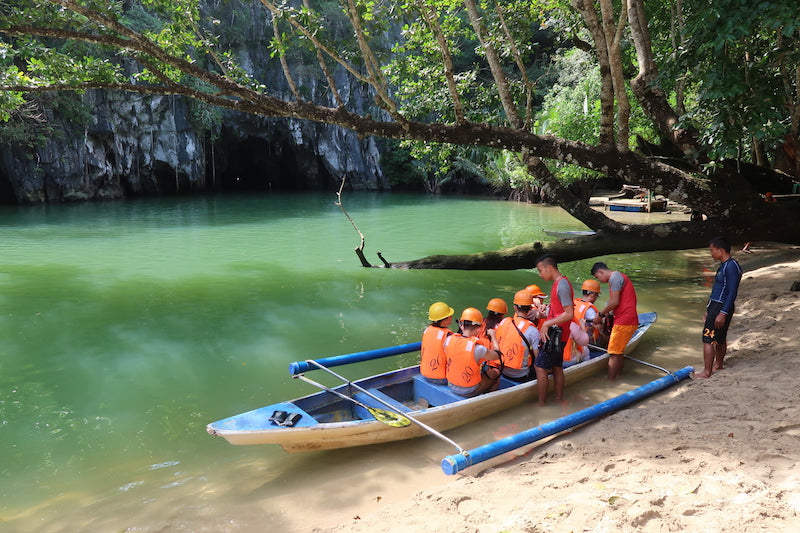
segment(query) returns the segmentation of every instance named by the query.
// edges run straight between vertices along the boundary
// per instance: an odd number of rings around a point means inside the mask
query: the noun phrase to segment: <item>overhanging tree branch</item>
[[[153,76],[138,84],[122,77],[122,61],[115,58],[108,63],[118,68],[104,68],[106,60],[90,57],[69,64],[69,57],[57,48],[54,61],[35,61],[6,69],[5,92],[100,89],[129,91],[141,94],[181,95],[224,108],[266,117],[296,118],[348,128],[361,136],[372,135],[396,139],[502,149],[520,153],[528,169],[563,208],[603,235],[629,238],[651,231],[641,242],[664,237],[655,226],[645,230],[614,222],[570,194],[549,171],[543,160],[575,165],[654,190],[713,218],[703,226],[692,226],[690,231],[698,235],[721,220],[742,231],[752,220],[773,220],[774,226],[785,227],[786,211],[760,202],[756,189],[741,176],[738,167],[721,161],[712,173],[702,167],[701,146],[693,131],[676,129],[679,120],[658,80],[653,45],[642,0],[627,0],[615,22],[611,1],[600,0],[601,20],[589,0],[572,0],[592,34],[605,73],[600,144],[595,146],[572,140],[530,133],[531,87],[512,30],[532,27],[529,9],[514,10],[513,29],[508,27],[503,7],[466,0],[421,5],[425,26],[408,38],[404,53],[432,59],[441,65],[425,64],[419,73],[399,69],[414,90],[402,91],[403,78],[390,88],[386,77],[398,65],[389,54],[375,54],[373,38],[391,24],[375,19],[383,14],[394,15],[393,6],[357,0],[341,0],[340,4],[353,29],[353,40],[341,50],[327,41],[323,12],[314,13],[308,1],[299,9],[260,0],[283,30],[290,28],[294,35],[277,33],[287,45],[311,43],[336,103],[304,101],[282,54],[283,68],[294,98],[271,92],[237,68],[228,69],[212,52],[214,63],[206,69],[195,58],[214,51],[215,39],[204,39],[200,22],[180,22],[183,12],[167,3],[157,4],[176,25],[176,31],[151,38],[116,19],[117,8],[93,10],[88,3],[71,0],[50,1],[86,18],[80,30],[55,28],[60,21],[52,9],[40,17],[32,2],[23,15],[0,12],[0,34],[32,37],[18,40],[23,49],[29,43],[50,48],[49,39],[56,38],[108,46],[139,63]],[[619,57],[626,12],[640,72],[632,83],[636,99],[661,134],[673,141],[688,157],[656,160],[628,151],[625,102]],[[352,100],[345,102],[326,66],[329,58],[367,88],[385,113],[377,119]],[[478,40],[483,53],[469,72],[489,68],[492,78],[464,76],[456,82],[448,38]],[[53,75],[62,57],[68,67],[85,64],[97,67],[97,77],[80,76],[76,70],[64,78]],[[521,73],[526,90],[524,119],[508,78],[515,68]],[[456,120],[452,124],[448,98],[439,99],[441,80],[445,80]],[[613,143],[614,102],[618,102],[617,144]],[[499,96],[502,112],[480,106],[496,105],[491,90]],[[573,34],[574,11],[565,17]],[[457,6],[462,1],[468,14],[465,20]],[[800,78],[783,76],[791,84],[800,85]],[[415,74],[429,76],[415,87]],[[761,227],[759,235],[774,234]],[[557,7],[566,9],[570,3],[560,2]],[[28,22],[42,20],[41,28]],[[161,46],[163,36],[173,39]],[[72,20],[67,12],[64,27]]]

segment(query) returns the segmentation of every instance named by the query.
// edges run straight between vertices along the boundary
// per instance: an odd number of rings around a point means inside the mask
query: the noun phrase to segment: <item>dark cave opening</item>
[[[0,171],[0,205],[17,205],[19,202],[12,186],[9,178],[4,172]]]
[[[180,189],[180,179],[175,170],[171,165],[161,161],[156,161],[153,166],[153,177],[157,185],[158,190],[164,194],[176,194]]]
[[[228,191],[260,191],[301,190],[305,181],[299,174],[293,151],[284,149],[280,144],[269,142],[260,138],[248,137],[238,142],[232,142],[225,147],[223,161],[216,161],[211,164],[217,164],[216,188]]]

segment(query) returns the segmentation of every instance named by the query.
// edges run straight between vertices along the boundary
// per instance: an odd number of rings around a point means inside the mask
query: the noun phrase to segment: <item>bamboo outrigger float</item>
[[[459,397],[445,385],[434,385],[421,376],[417,365],[362,379],[293,400],[272,404],[209,424],[207,430],[209,434],[222,437],[232,444],[280,444],[288,453],[359,446],[408,439],[430,434],[432,428],[437,432],[451,429],[538,398],[537,380],[519,384],[502,378],[498,390],[471,398]],[[297,377],[314,368],[324,368],[418,350],[419,342],[396,347],[318,360],[292,363],[289,371]],[[563,368],[567,386],[598,372],[608,358],[606,353],[593,350],[591,359]],[[640,327],[626,347],[626,354],[631,351],[656,319],[656,313],[639,314]],[[400,426],[376,418],[376,412],[388,410],[411,423]]]
[[[693,367],[687,366],[673,373],[669,372],[664,376],[644,385],[615,397],[541,425],[471,450],[462,450],[457,454],[445,457],[441,463],[442,471],[448,475],[453,475],[467,468],[505,453],[583,424],[622,408],[662,390],[687,378],[694,372]]]

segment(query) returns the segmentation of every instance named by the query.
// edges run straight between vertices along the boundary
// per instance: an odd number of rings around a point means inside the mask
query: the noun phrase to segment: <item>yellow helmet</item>
[[[583,282],[581,289],[587,291],[595,292],[600,294],[601,288],[599,281],[592,279],[588,279]]]
[[[507,304],[503,299],[499,298],[492,298],[487,305],[487,310],[502,314],[506,314],[508,312],[508,308]]]
[[[460,320],[466,322],[470,322],[474,325],[480,325],[483,321],[483,317],[481,312],[477,308],[471,307],[463,310],[461,315]]]
[[[514,305],[525,306],[531,306],[533,302],[533,296],[527,288],[516,292],[513,301]]]
[[[540,288],[538,285],[533,284],[526,287],[526,290],[530,293],[532,297],[541,298],[546,298],[547,296]]]
[[[428,317],[430,321],[436,322],[453,315],[455,310],[443,302],[434,302],[429,308],[429,313]]]

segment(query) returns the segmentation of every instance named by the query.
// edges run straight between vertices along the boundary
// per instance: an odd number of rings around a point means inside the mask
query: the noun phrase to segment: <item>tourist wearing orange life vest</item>
[[[539,258],[535,265],[542,279],[553,282],[550,295],[550,305],[547,317],[541,324],[539,329],[543,344],[534,362],[534,366],[538,384],[538,405],[545,405],[549,382],[548,374],[552,372],[554,381],[555,399],[559,402],[563,396],[564,381],[563,366],[563,347],[570,335],[569,325],[572,320],[574,311],[574,293],[571,283],[558,269],[557,259],[553,256],[548,254]],[[557,325],[561,330],[560,335],[550,342],[551,329]],[[553,336],[557,330],[553,330]]]
[[[446,373],[446,362],[443,345],[448,336],[454,333],[447,327],[452,323],[453,309],[444,302],[436,302],[430,305],[428,317],[431,322],[423,332],[421,347],[420,374],[429,381],[438,384],[447,384]]]
[[[623,272],[610,270],[605,263],[597,262],[591,267],[591,275],[601,282],[609,284],[609,301],[593,320],[594,327],[598,327],[603,319],[613,312],[613,323],[608,345],[609,362],[608,367],[608,380],[614,380],[622,372],[624,361],[624,350],[628,342],[638,328],[637,297],[633,283]]]
[[[508,311],[508,307],[505,301],[500,298],[492,298],[487,304],[487,315],[482,324],[477,335],[481,343],[488,348],[492,349],[492,341],[487,332],[489,330],[496,330],[497,325],[503,320],[505,315]]]
[[[594,279],[586,279],[581,286],[582,298],[574,299],[574,313],[573,322],[570,326],[571,334],[564,351],[564,362],[573,360],[580,362],[589,358],[589,342],[597,346],[598,330],[593,325],[593,320],[598,311],[594,304],[601,291],[600,283]]]
[[[488,365],[487,361],[497,360],[501,358],[497,350],[497,341],[493,330],[486,331],[492,340],[494,349],[490,349],[480,344],[477,334],[483,320],[481,312],[475,308],[467,308],[462,312],[459,322],[461,329],[461,333],[451,335],[446,339],[444,347],[447,364],[447,379],[449,388],[457,394],[466,397],[471,397],[497,389],[500,375],[500,369]]]
[[[531,311],[532,305],[532,296],[528,290],[521,290],[516,293],[513,301],[515,312],[513,316],[504,318],[497,327],[496,335],[503,363],[503,375],[513,381],[520,382],[526,382],[532,378],[530,370],[532,359],[538,355],[540,339],[539,333],[535,325],[526,318]]]
[[[548,310],[548,306],[544,304],[544,299],[548,297],[540,288],[538,285],[532,284],[526,287],[526,290],[532,295],[532,305],[531,310],[526,318],[532,322],[537,326],[537,329],[546,318]]]

